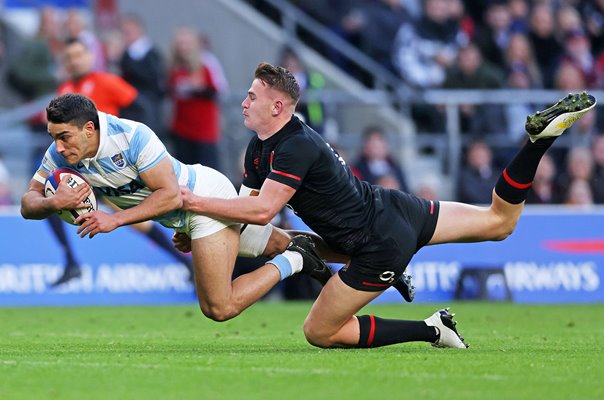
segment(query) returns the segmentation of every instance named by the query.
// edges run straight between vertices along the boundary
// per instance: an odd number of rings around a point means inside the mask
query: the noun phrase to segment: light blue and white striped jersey
[[[44,184],[45,180],[40,171],[46,174],[58,168],[67,167],[77,170],[96,191],[101,192],[102,196],[124,210],[140,204],[151,192],[140,179],[140,174],[154,166],[165,157],[170,157],[179,185],[187,185],[193,192],[196,179],[196,173],[193,167],[182,163],[171,156],[167,151],[164,145],[150,128],[140,123],[99,112],[100,132],[100,140],[98,152],[94,157],[83,160],[76,165],[68,165],[64,158],[56,152],[56,146],[54,141],[49,147],[38,171],[33,178]],[[172,228],[182,228],[185,224],[185,211],[176,210],[155,218],[163,225]]]

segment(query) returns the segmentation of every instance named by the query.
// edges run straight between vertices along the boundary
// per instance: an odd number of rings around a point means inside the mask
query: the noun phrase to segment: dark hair
[[[255,78],[259,79],[268,85],[269,87],[286,94],[296,103],[297,103],[300,97],[300,88],[294,76],[286,69],[280,66],[275,66],[268,63],[260,63],[257,67],[255,73]]]
[[[362,133],[362,137],[363,141],[365,141],[371,136],[375,134],[377,134],[383,137],[383,138],[387,138],[383,128],[381,126],[375,125],[369,125],[364,128],[364,129]]]
[[[46,109],[47,119],[50,123],[65,123],[74,125],[81,129],[88,121],[92,121],[96,130],[100,127],[97,108],[93,101],[87,97],[79,94],[66,94],[52,99]]]
[[[80,44],[86,48],[87,50],[88,48],[88,47],[80,38],[76,37],[69,37],[64,40],[64,47],[66,47],[75,44]]]

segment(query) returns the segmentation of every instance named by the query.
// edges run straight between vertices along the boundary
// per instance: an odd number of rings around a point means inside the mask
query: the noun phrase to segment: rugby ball
[[[73,169],[65,168],[60,168],[51,172],[48,176],[45,182],[44,193],[45,197],[49,197],[54,195],[62,179],[67,175],[68,177],[67,183],[70,187],[74,188],[80,185],[89,185],[83,177],[83,176]],[[88,197],[82,202],[88,205],[83,208],[67,210],[60,210],[56,213],[62,220],[70,224],[75,225],[74,220],[81,215],[88,212],[97,210],[97,202],[96,197],[93,191],[91,191]]]

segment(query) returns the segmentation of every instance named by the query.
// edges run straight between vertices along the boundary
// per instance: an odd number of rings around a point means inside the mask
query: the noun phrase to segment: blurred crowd
[[[399,76],[413,89],[557,89],[567,92],[604,89],[604,0],[331,0],[328,13],[322,0],[291,1],[350,43]],[[456,194],[458,200],[474,203],[488,203],[494,183],[502,166],[506,164],[521,141],[526,139],[524,124],[526,116],[544,105],[519,103],[508,106],[467,104],[460,107],[461,130],[464,135],[464,160]],[[602,195],[603,164],[602,157],[604,118],[592,112],[565,137],[565,149],[557,149],[541,165],[530,202],[538,203],[599,204],[604,202]],[[418,132],[445,132],[445,118],[442,108],[425,105],[413,105],[411,113]],[[488,135],[501,135],[511,145],[495,149],[489,144]],[[346,68],[337,55],[331,60]]]
[[[489,89],[503,88],[579,90],[604,88],[604,0],[330,0],[328,10],[323,0],[290,1],[416,88]],[[122,15],[113,28],[96,31],[89,15],[79,9],[58,9],[46,7],[39,10],[37,34],[20,39],[18,47],[10,27],[0,21],[0,71],[4,76],[3,82],[23,103],[44,95],[76,91],[92,97],[102,111],[142,121],[155,130],[174,156],[187,163],[201,163],[225,171],[218,154],[221,137],[221,98],[229,89],[220,61],[211,51],[210,38],[195,27],[181,26],[174,29],[169,50],[163,53],[148,36],[143,22],[137,15]],[[488,203],[496,177],[524,136],[524,118],[536,109],[536,105],[519,103],[510,106],[468,105],[460,106],[461,127],[464,134],[464,160],[455,194],[456,199],[473,203]],[[530,202],[537,203],[604,204],[604,122],[591,112],[573,127],[569,145],[545,158],[540,167]],[[359,178],[381,185],[411,191],[429,198],[439,197],[439,182],[429,177],[410,188],[399,161],[393,154],[390,134],[379,125],[359,127],[362,140],[359,153],[345,156]],[[325,79],[319,72],[308,69],[292,47],[284,47],[275,61],[287,68],[296,76],[304,94],[297,112],[321,134],[326,124],[324,105],[308,93],[324,88]],[[444,132],[445,117],[440,107],[414,105],[411,114],[419,132]],[[36,165],[48,143],[43,114],[29,120],[31,130],[40,134],[31,156],[32,166]],[[0,203],[7,204],[16,200],[6,180],[0,159],[0,196]],[[485,134],[504,134],[510,146],[504,150],[492,147]],[[328,52],[333,62],[341,66],[346,61]]]

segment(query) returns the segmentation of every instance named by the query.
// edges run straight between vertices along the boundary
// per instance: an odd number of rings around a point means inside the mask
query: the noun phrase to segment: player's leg
[[[65,258],[65,264],[63,272],[57,280],[51,284],[51,287],[57,287],[75,278],[79,278],[82,274],[80,264],[76,258],[70,242],[65,232],[64,222],[57,216],[53,214],[46,219],[49,224],[54,235],[59,242]]]
[[[199,303],[202,311],[207,317],[217,321],[223,321],[233,318],[261,298],[274,286],[280,281],[305,269],[315,269],[324,264],[314,255],[309,253],[306,248],[295,245],[295,241],[287,250],[273,258],[259,268],[249,273],[241,275],[236,280],[231,280],[235,263],[239,250],[239,224],[225,226],[223,222],[213,220],[207,217],[195,215],[191,217],[193,227],[191,231],[192,238],[191,243],[195,272],[195,280]]]
[[[481,207],[452,202],[441,202],[437,225],[430,244],[453,242],[472,242],[490,240],[503,240],[513,232],[521,213],[541,158],[553,143],[556,138],[588,111],[594,108],[596,103],[595,99],[586,93],[568,95],[546,110],[527,117],[526,129],[530,139],[520,150],[515,157],[503,171],[494,189],[491,206]]]
[[[239,250],[239,225],[234,225],[207,236],[192,240],[192,251],[194,262],[196,287],[200,307],[205,316],[217,321],[223,321],[234,317],[259,299],[280,281],[280,272],[273,264],[267,264],[250,273],[243,275],[232,281],[232,276],[236,258]]]
[[[304,333],[309,343],[315,346],[325,348],[356,348],[379,347],[393,344],[420,341],[431,343],[436,347],[446,347],[463,348],[467,347],[457,332],[451,315],[446,309],[438,311],[425,320],[404,320],[384,319],[371,315],[354,316],[358,311],[382,293],[356,290],[344,283],[337,273],[326,285],[313,305],[304,323]]]
[[[243,225],[241,233],[240,240],[239,255],[245,257],[256,257],[260,255],[277,258],[278,255],[283,253],[287,250],[294,251],[304,255],[308,259],[303,263],[301,272],[309,275],[324,285],[333,274],[330,268],[322,261],[321,257],[317,254],[315,242],[311,239],[309,235],[297,235],[292,237],[285,231],[269,224],[263,226],[257,225]]]

